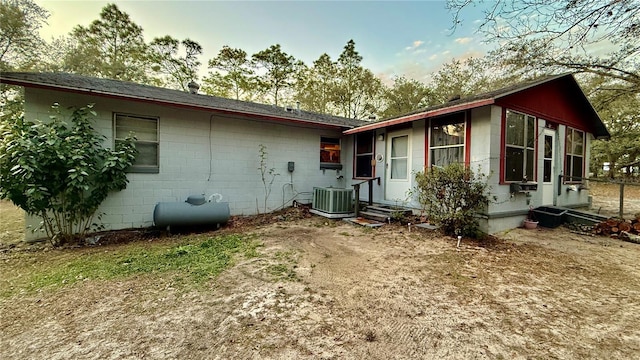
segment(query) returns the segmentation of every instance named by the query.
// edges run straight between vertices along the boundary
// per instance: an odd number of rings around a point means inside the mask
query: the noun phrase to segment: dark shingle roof
[[[343,128],[351,128],[366,124],[366,121],[335,116],[294,109],[287,111],[283,108],[270,105],[236,100],[163,88],[110,79],[105,79],[65,73],[0,72],[0,81],[3,83],[28,87],[33,87],[53,89],[64,91],[119,98],[137,101],[157,103],[170,106],[187,107],[226,113],[246,115],[259,118],[283,121],[288,121]]]

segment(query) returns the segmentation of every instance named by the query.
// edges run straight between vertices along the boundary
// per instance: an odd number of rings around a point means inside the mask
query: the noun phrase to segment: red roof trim
[[[80,89],[71,87],[56,85],[47,85],[26,81],[4,80],[3,83],[13,85],[49,90],[53,90],[86,95],[90,95],[108,98],[126,100],[180,108],[210,111],[223,114],[232,115],[242,115],[247,117],[284,123],[300,124],[333,129],[343,129],[344,126],[321,123],[309,121],[291,119],[238,111],[228,110],[210,107],[187,104],[167,101],[157,100],[126,95],[116,94],[88,89]]]
[[[393,119],[362,126],[344,131],[343,134],[348,135],[381,128],[402,124],[426,118],[438,116],[460,111],[467,110],[487,105],[495,104],[495,99],[493,98],[487,99],[479,100],[434,110],[422,112]]]

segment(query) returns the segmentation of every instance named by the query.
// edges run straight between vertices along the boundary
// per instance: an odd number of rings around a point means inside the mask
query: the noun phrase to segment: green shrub
[[[92,128],[90,116],[96,116],[91,105],[73,109],[68,122],[62,120],[58,104],[53,104],[53,114],[48,121],[26,121],[23,116],[18,118],[5,115],[0,120],[0,199],[8,199],[21,208],[28,214],[41,217],[46,234],[55,246],[70,241],[75,235],[84,235],[91,228],[94,216],[99,206],[112,191],[118,191],[126,188],[127,180],[125,170],[133,163],[136,153],[132,137],[115,145],[115,149],[106,149],[102,147],[105,137],[100,135]]]
[[[487,194],[488,187],[487,176],[479,172],[475,174],[471,169],[460,164],[452,164],[444,168],[436,167],[422,171],[416,174],[416,186],[414,191],[423,210],[428,215],[430,220],[439,225],[444,232],[449,235],[458,235],[475,237],[479,236],[479,225],[476,215],[488,205],[489,198]]]

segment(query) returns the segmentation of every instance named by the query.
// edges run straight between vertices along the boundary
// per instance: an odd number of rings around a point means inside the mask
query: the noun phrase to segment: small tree
[[[449,235],[478,236],[479,224],[475,215],[488,204],[489,198],[486,193],[488,189],[487,176],[479,172],[475,173],[469,168],[457,163],[455,163],[443,168],[435,167],[417,173],[415,191],[419,202],[426,213],[436,224],[440,225],[443,231]]]
[[[21,208],[28,214],[41,217],[47,235],[53,245],[60,245],[71,240],[78,235],[85,235],[91,228],[94,216],[99,206],[106,198],[110,192],[125,189],[127,182],[125,170],[133,163],[136,153],[132,137],[115,145],[115,149],[105,149],[101,147],[105,138],[92,129],[90,115],[96,116],[91,105],[73,110],[68,123],[62,120],[58,110],[59,106],[55,104],[49,121],[25,121],[23,117],[9,119],[6,115],[0,120],[0,199],[8,199]]]
[[[266,146],[262,144],[259,144],[259,151],[258,155],[259,161],[259,165],[258,169],[261,174],[261,181],[262,181],[265,193],[264,200],[264,213],[268,212],[267,211],[267,202],[272,190],[272,186],[274,182],[276,177],[280,175],[274,168],[267,169],[267,164],[268,154],[266,150]]]

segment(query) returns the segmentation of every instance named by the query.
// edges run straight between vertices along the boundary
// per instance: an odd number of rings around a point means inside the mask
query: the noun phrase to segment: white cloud
[[[438,55],[436,54],[432,55],[428,58],[431,62],[432,61],[438,58]]]
[[[425,42],[421,40],[414,40],[410,46],[405,47],[405,51],[410,52],[416,53],[420,50],[417,49],[420,48]]]
[[[456,38],[454,41],[459,44],[465,44],[469,43],[474,39],[470,37],[464,37],[462,38]]]

